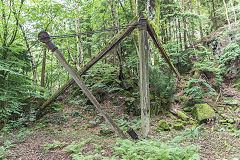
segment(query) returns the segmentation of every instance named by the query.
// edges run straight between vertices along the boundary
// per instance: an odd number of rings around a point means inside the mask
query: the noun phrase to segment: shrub
[[[175,91],[175,80],[170,70],[166,72],[161,71],[159,68],[150,66],[149,69],[149,75],[150,87],[153,91],[152,93],[156,102],[156,103],[151,109],[153,114],[159,114],[162,110],[163,109],[165,110],[170,108],[173,95]]]

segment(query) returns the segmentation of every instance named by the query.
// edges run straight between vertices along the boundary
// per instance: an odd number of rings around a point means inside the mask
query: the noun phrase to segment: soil
[[[78,142],[91,138],[91,141],[83,146],[85,148],[82,152],[83,155],[89,155],[94,154],[97,152],[104,157],[112,157],[114,154],[112,147],[115,145],[117,136],[114,133],[106,136],[101,135],[100,131],[103,126],[106,128],[105,122],[95,110],[86,111],[86,107],[81,107],[80,105],[72,104],[65,104],[65,108],[60,112],[47,114],[36,123],[29,127],[23,132],[25,137],[14,136],[10,138],[13,142],[17,142],[10,149],[10,153],[7,159],[14,160],[35,160],[40,159],[47,160],[51,159],[56,160],[71,160],[71,153],[65,152],[64,147],[65,147],[73,142],[73,141]],[[200,136],[196,138],[188,138],[180,145],[188,145],[193,144],[201,147],[199,153],[202,158],[207,160],[240,158],[239,147],[240,149],[239,133],[238,135],[233,132],[219,131],[215,131],[212,129],[216,127],[216,123],[210,123],[204,126]],[[156,127],[159,119],[165,119],[171,121],[169,117],[163,117],[156,117],[152,119],[152,123],[150,135],[155,138],[163,141],[167,141],[178,135],[181,135],[185,131],[174,131],[176,130],[157,132],[152,129]],[[116,119],[120,120],[124,114],[124,105],[120,105],[120,107],[115,106],[111,106],[109,101],[104,101],[103,109]],[[63,147],[59,147],[54,149],[47,150],[43,147],[47,144],[51,144],[54,140],[67,143]],[[129,117],[129,122],[137,118],[138,117]],[[140,130],[136,130],[137,134],[141,137]],[[99,121],[95,124],[89,123],[97,120]],[[20,131],[14,133],[14,135],[18,135]],[[193,126],[188,126],[185,128],[190,128]],[[18,138],[22,139],[20,142]],[[91,106],[87,107],[91,109]]]

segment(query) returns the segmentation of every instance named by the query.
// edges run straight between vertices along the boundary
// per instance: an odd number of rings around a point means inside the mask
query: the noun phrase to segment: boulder
[[[193,108],[192,113],[193,117],[194,117],[199,121],[207,120],[210,119],[214,119],[216,117],[216,113],[215,112],[211,106],[207,104],[195,104]]]

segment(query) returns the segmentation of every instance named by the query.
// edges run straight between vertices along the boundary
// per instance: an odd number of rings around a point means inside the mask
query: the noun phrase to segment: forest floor
[[[56,160],[60,159],[65,160],[72,160],[71,153],[65,151],[65,147],[73,142],[80,142],[87,139],[92,139],[83,145],[82,155],[91,155],[97,153],[104,157],[110,157],[114,156],[114,152],[113,147],[116,143],[117,136],[111,132],[104,132],[111,130],[105,123],[104,119],[91,106],[85,107],[72,103],[65,104],[64,110],[46,115],[36,123],[29,127],[13,133],[13,136],[8,138],[11,142],[15,142],[10,149],[10,153],[7,159],[28,159],[44,159],[48,160],[51,159]],[[153,129],[157,126],[160,119],[172,120],[168,115],[163,117],[154,117],[152,120],[150,135],[151,139],[159,139],[162,141],[166,142],[177,136],[185,136],[185,139],[179,144],[184,146],[193,144],[200,147],[199,153],[202,159],[214,160],[217,159],[236,159],[240,158],[239,147],[240,149],[240,133],[228,132],[223,129],[222,131],[213,131],[217,124],[215,122],[209,123],[202,127],[201,134],[199,132],[199,136],[195,137],[188,136],[190,133],[191,125],[185,127],[185,130],[181,131],[172,130],[170,131],[156,131]],[[139,117],[125,116],[124,111],[124,105],[120,106],[111,106],[109,101],[105,101],[103,106],[104,110],[112,116],[122,129],[126,131],[130,127],[134,127],[141,140],[140,123]],[[57,141],[62,142],[56,146],[48,147],[52,144]]]

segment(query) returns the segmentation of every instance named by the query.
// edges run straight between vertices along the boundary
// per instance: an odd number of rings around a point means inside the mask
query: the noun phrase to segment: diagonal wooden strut
[[[51,41],[49,36],[47,32],[40,32],[39,35],[39,39],[42,43],[46,43],[46,44],[51,51],[53,52],[56,57],[68,72],[81,89],[83,92],[90,100],[94,105],[96,108],[102,115],[109,124],[119,137],[124,138],[126,138],[122,131],[120,129],[114,122],[107,113],[103,110],[102,109],[100,104],[87,87],[84,83],[82,79],[71,67],[58,49],[56,45]]]
[[[152,26],[149,22],[148,20],[147,22],[147,29],[149,34],[153,40],[153,41],[155,45],[158,49],[159,51],[162,55],[165,60],[168,64],[172,71],[176,74],[179,79],[180,79],[180,75],[176,68],[174,66],[171,62],[171,61],[166,52],[159,41],[158,40],[158,39],[153,27]]]
[[[135,17],[131,23],[129,24],[133,26],[127,29],[122,32],[119,33],[119,34],[112,38],[110,45],[109,45],[101,51],[100,51],[98,55],[96,56],[80,70],[76,73],[81,76],[82,75],[88,70],[110,51],[112,49],[122,41],[126,36],[130,35],[132,31],[136,28],[138,24],[136,23],[137,21],[137,17]],[[46,101],[40,108],[40,110],[44,110],[47,106],[48,105],[50,104],[61,94],[74,83],[74,81],[72,77],[70,80],[57,91],[51,96],[51,98]],[[137,25],[134,25],[135,24]]]

